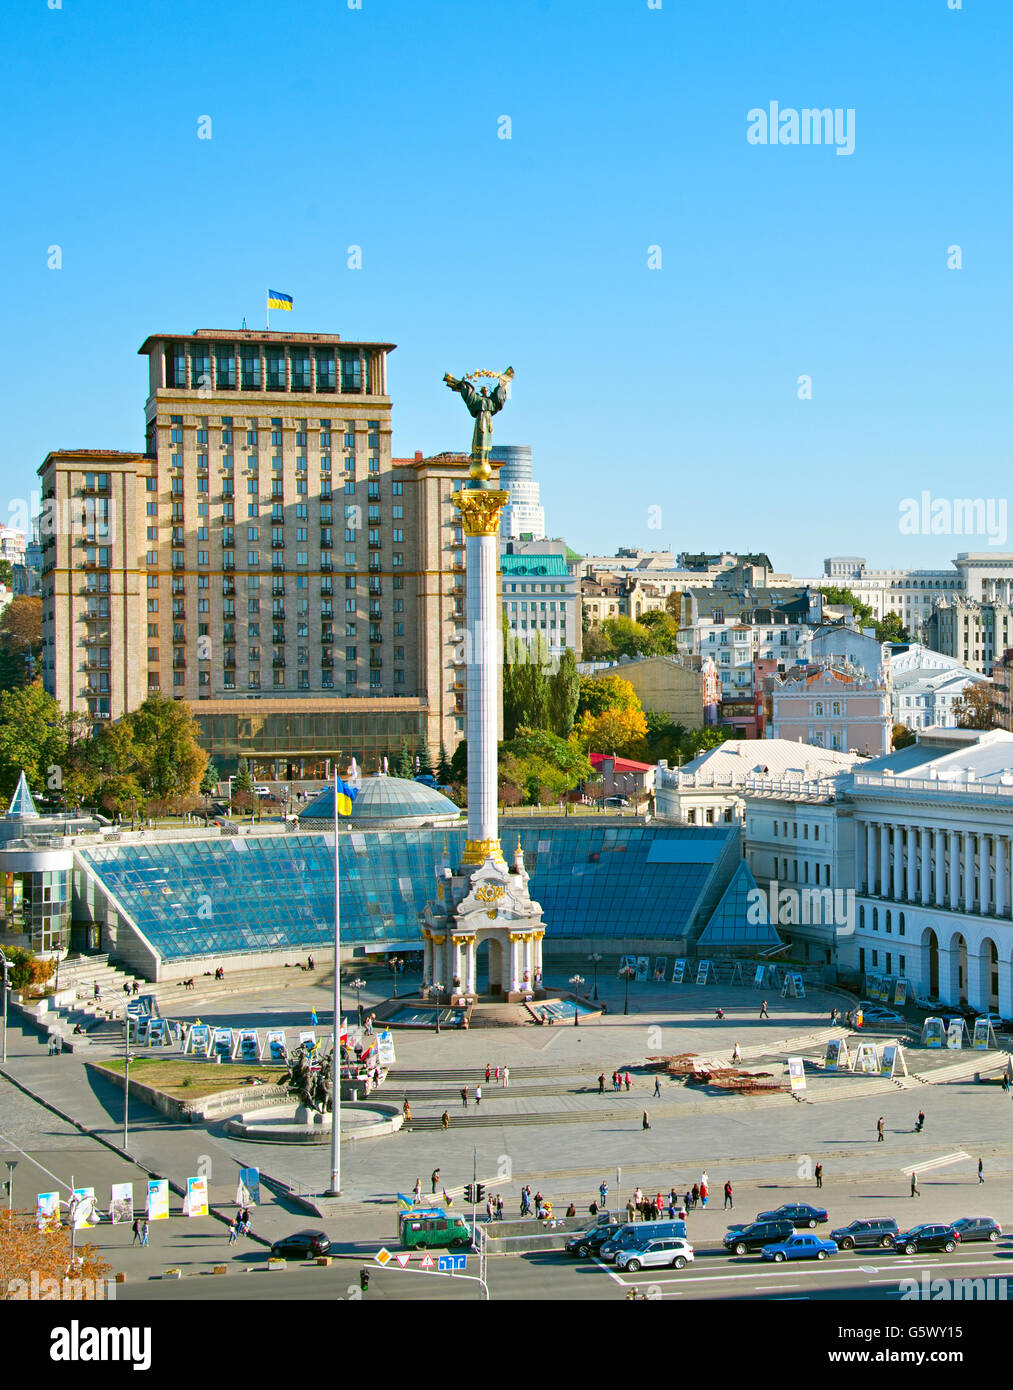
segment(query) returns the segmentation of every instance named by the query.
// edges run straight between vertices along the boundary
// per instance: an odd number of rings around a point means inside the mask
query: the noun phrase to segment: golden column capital
[[[464,532],[468,536],[494,536],[499,534],[501,510],[509,501],[509,492],[500,490],[463,489],[452,495],[452,500],[461,515]]]

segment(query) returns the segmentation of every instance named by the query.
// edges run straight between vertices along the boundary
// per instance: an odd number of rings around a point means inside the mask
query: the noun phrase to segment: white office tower
[[[544,539],[546,535],[544,510],[540,503],[540,488],[538,483],[532,480],[531,446],[503,446],[492,447],[491,458],[500,465],[498,480],[499,487],[508,492],[509,500],[503,511],[500,530],[500,539]]]

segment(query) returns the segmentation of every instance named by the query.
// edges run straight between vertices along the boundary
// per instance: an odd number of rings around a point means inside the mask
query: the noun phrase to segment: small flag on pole
[[[350,786],[340,778],[335,776],[335,789],[336,807],[339,815],[350,816],[352,812],[352,801],[358,796],[358,788]]]
[[[274,308],[289,311],[293,309],[293,297],[276,291],[269,289],[268,294],[268,308]]]

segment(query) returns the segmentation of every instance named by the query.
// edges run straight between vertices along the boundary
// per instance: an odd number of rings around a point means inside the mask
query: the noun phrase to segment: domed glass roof
[[[361,780],[358,796],[352,802],[351,821],[364,823],[410,819],[429,820],[460,817],[461,809],[444,795],[422,783],[401,778],[379,774]],[[327,820],[334,824],[333,786],[327,786],[301,813],[300,820]]]

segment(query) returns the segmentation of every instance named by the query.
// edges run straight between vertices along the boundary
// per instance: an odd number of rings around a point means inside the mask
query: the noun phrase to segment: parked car
[[[731,1226],[723,1239],[723,1245],[737,1255],[742,1255],[759,1250],[767,1245],[782,1242],[790,1238],[794,1231],[794,1224],[788,1219],[761,1220],[742,1226]]]
[[[627,1269],[633,1274],[643,1268],[670,1267],[681,1269],[694,1259],[694,1249],[685,1238],[667,1237],[647,1241],[644,1245],[618,1251],[615,1262],[617,1269]]]
[[[942,1250],[949,1253],[956,1249],[961,1237],[954,1225],[944,1223],[919,1225],[906,1232],[898,1234],[894,1241],[895,1250],[909,1255],[932,1250]]]
[[[273,796],[269,786],[261,784],[252,786],[252,792],[256,795],[263,798]]]
[[[320,1230],[307,1229],[293,1234],[273,1243],[271,1249],[271,1258],[294,1259],[302,1259],[325,1255],[330,1251],[331,1243],[326,1233]]]
[[[863,1014],[863,1025],[876,1025],[893,1027],[904,1025],[904,1019],[894,1011],[887,1009],[874,1009]]]
[[[805,1203],[788,1203],[775,1210],[758,1213],[756,1222],[774,1220],[781,1218],[791,1220],[796,1229],[808,1227],[812,1229],[828,1220],[828,1213],[826,1209],[815,1207]]]
[[[1001,1225],[991,1218],[980,1217],[976,1218],[959,1218],[952,1223],[958,1234],[961,1243],[982,1241],[997,1242],[1002,1235]]]
[[[685,1220],[665,1219],[647,1222],[625,1223],[616,1234],[603,1242],[599,1249],[599,1257],[606,1262],[613,1262],[620,1249],[630,1249],[641,1246],[652,1240],[672,1238],[684,1238],[688,1235]]]
[[[566,1241],[565,1252],[583,1259],[599,1253],[601,1245],[607,1240],[617,1236],[622,1227],[621,1223],[608,1223],[578,1232]]]
[[[809,1233],[796,1233],[784,1242],[765,1247],[761,1254],[761,1259],[782,1262],[790,1259],[809,1258],[824,1260],[828,1255],[836,1253],[838,1248],[834,1241],[822,1239]]]
[[[841,1250],[875,1247],[891,1248],[899,1230],[898,1223],[893,1218],[874,1218],[876,1219],[855,1220],[847,1226],[830,1231],[830,1237]]]
[[[620,808],[627,807],[630,803],[628,798],[618,795],[607,797],[604,803],[607,808]]]

